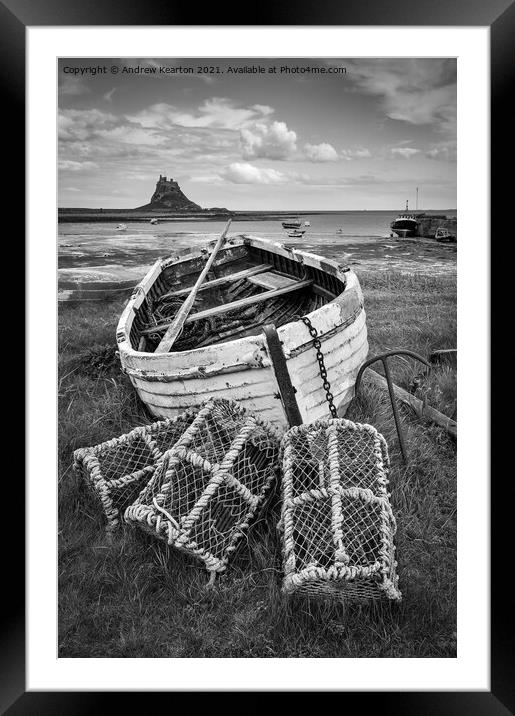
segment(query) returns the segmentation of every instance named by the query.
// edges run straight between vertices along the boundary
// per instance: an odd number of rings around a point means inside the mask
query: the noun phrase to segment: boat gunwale
[[[173,264],[182,263],[205,254],[205,246],[199,246],[163,259],[158,259],[135,288],[119,319],[116,334],[123,370],[140,378],[164,375],[163,360],[166,364],[166,371],[175,368],[178,378],[187,378],[188,368],[177,365],[194,356],[202,365],[202,357],[207,358],[217,352],[222,354],[233,348],[241,357],[241,368],[261,367],[265,354],[257,355],[264,347],[263,335],[251,335],[216,344],[163,354],[140,351],[133,348],[130,341],[130,332],[136,311],[142,304],[147,293],[161,272]],[[348,318],[353,322],[363,309],[362,295],[357,276],[351,269],[336,261],[313,253],[288,247],[281,243],[246,234],[228,239],[226,248],[247,246],[269,251],[319,270],[337,278],[345,285],[343,291],[326,304],[306,314],[312,321],[323,326],[319,332],[321,338],[334,331],[343,330]],[[302,323],[298,320],[289,322],[278,328],[278,332],[284,343],[285,352],[298,351],[311,346],[311,339],[292,342],[288,335],[293,325]],[[348,296],[358,291],[358,306],[349,314],[343,315],[342,310]],[[206,361],[205,365],[212,373],[214,367],[219,362]],[[135,363],[143,364],[145,369],[135,367]],[[160,368],[153,368],[153,364],[160,364]],[[131,364],[124,366],[124,360]]]

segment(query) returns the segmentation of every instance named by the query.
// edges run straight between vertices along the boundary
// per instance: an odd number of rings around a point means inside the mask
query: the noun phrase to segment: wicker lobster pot
[[[175,548],[201,560],[212,575],[223,571],[252,520],[263,506],[267,493],[276,479],[279,463],[279,440],[274,430],[269,425],[234,402],[223,399],[210,399],[200,410],[191,424],[174,446],[164,454],[146,487],[124,513],[126,521],[165,541]]]
[[[138,427],[125,434],[95,446],[77,449],[74,453],[74,469],[85,481],[100,501],[107,522],[106,531],[111,534],[116,529],[125,510],[147,483],[154,471],[158,461],[163,455],[184,433],[195,417],[195,411],[186,411],[174,418],[158,421],[146,426]]]
[[[320,420],[312,424],[291,428],[284,436],[281,447],[283,472],[282,494],[283,502],[280,526],[282,531],[284,572],[283,591],[288,594],[299,593],[319,598],[334,598],[340,600],[355,600],[383,598],[399,600],[401,595],[397,587],[395,548],[393,542],[396,526],[387,491],[388,455],[385,439],[371,426],[337,418]]]

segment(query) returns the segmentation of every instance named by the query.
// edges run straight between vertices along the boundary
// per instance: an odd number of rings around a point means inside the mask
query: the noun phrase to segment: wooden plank
[[[268,353],[272,363],[272,367],[276,378],[284,410],[290,427],[297,426],[302,424],[302,419],[296,397],[296,390],[292,383],[282,345],[277,332],[276,326],[272,324],[268,324],[263,327],[263,333],[265,337],[268,349]]]
[[[315,294],[327,299],[329,301],[333,300],[336,296],[335,294],[323,287],[317,284],[314,284],[313,289],[313,291]]]
[[[457,439],[457,423],[434,408],[428,405],[424,405],[422,401],[395,384],[392,384],[396,397],[413,409],[419,418],[425,418],[441,426],[452,436]],[[385,378],[374,370],[370,369],[365,373],[364,378],[368,378],[373,384],[383,389],[387,389],[387,382]]]
[[[292,285],[298,282],[299,279],[281,275],[272,271],[268,271],[256,276],[249,277],[249,282],[260,287],[271,290],[281,288]]]
[[[205,266],[191,290],[189,294],[175,316],[172,322],[167,329],[165,334],[156,348],[155,353],[167,353],[170,349],[182,330],[186,320],[195,300],[199,288],[204,281],[215,260],[217,254],[225,241],[225,238],[231,224],[232,219],[229,219],[225,227],[216,243],[210,256]]]
[[[257,303],[263,302],[275,297],[303,289],[309,287],[314,283],[311,279],[297,282],[290,286],[274,290],[266,291],[260,294],[256,294],[236,301],[199,312],[191,315],[185,320],[185,324],[219,315],[228,312],[241,309]],[[146,335],[159,332],[167,329],[173,323],[169,322],[160,325],[142,330],[140,335]]]
[[[234,282],[246,277],[268,271],[273,267],[269,264],[261,264],[232,274],[205,282],[198,290],[202,291],[220,286],[226,283]],[[191,291],[191,287],[187,287],[164,294],[167,297],[187,295]]]

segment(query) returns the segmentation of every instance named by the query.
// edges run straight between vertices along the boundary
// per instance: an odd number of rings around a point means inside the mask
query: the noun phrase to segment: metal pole
[[[400,424],[397,405],[393,388],[390,371],[387,358],[385,357],[381,359],[383,364],[391,402],[394,419],[398,436],[401,451],[404,462],[407,463],[407,458],[403,433]]]

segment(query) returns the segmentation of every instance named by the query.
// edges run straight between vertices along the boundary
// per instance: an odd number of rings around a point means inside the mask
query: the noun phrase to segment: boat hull
[[[265,337],[261,334],[191,350],[164,354],[146,353],[133,350],[129,338],[134,313],[163,267],[158,261],[137,288],[120,319],[117,334],[121,363],[141,399],[154,417],[174,417],[186,408],[197,407],[209,397],[223,397],[233,399],[271,422],[282,433],[288,426]],[[366,321],[361,288],[355,274],[324,258],[247,236],[255,245],[274,246],[274,251],[317,268],[339,273],[346,283],[345,291],[331,301],[307,315],[318,332],[332,393],[340,416],[344,414],[353,396],[356,375],[368,352]],[[316,355],[308,329],[302,321],[296,320],[279,327],[278,334],[283,346],[287,366],[303,421],[307,423],[328,415],[328,406]]]

